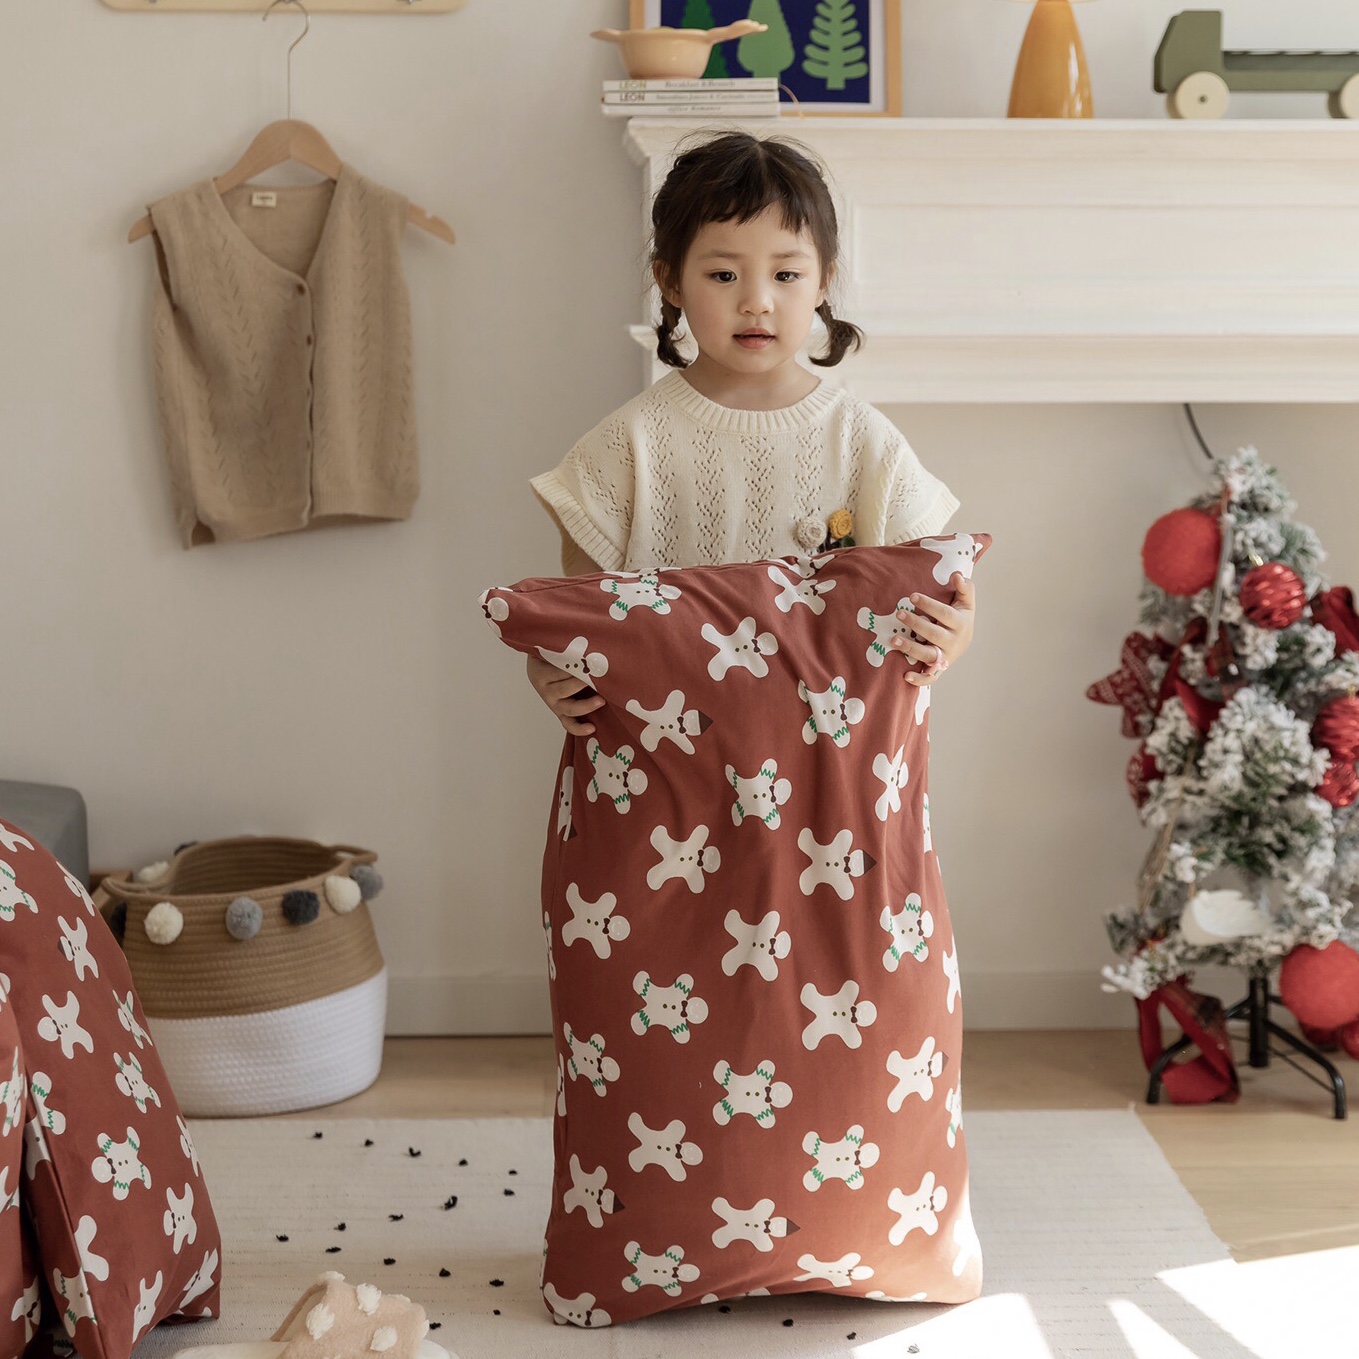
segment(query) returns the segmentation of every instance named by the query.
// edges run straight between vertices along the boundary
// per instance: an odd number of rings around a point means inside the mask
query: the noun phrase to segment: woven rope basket
[[[189,1115],[258,1114],[305,1108],[348,1097],[371,1084],[380,1068],[386,1005],[386,971],[366,901],[362,899],[355,867],[374,863],[375,854],[355,847],[276,837],[241,837],[193,844],[179,852],[160,876],[148,882],[114,875],[101,881],[101,907],[109,917],[125,906],[123,946],[147,1021],[181,1105]],[[245,938],[228,930],[228,907],[246,896],[259,909],[247,908],[257,927]]]

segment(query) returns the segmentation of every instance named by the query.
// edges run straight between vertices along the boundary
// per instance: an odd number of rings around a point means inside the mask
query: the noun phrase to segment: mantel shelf
[[[869,399],[890,402],[1086,401],[1359,402],[1359,126],[1344,121],[974,120],[794,118],[746,124],[751,132],[792,136],[810,146],[830,167],[841,215],[843,257],[836,307],[869,335],[864,351],[842,365],[844,382]],[[672,160],[675,144],[703,124],[633,118],[624,143],[646,172],[647,205]],[[648,326],[632,330],[649,355],[654,347]],[[649,356],[648,375],[663,371]]]

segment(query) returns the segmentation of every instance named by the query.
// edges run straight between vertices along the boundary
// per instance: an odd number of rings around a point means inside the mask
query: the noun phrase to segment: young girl
[[[653,202],[651,267],[662,299],[658,356],[676,370],[605,419],[574,446],[558,467],[530,483],[562,533],[564,572],[571,574],[733,562],[812,553],[828,538],[846,536],[844,511],[850,512],[856,544],[883,545],[938,534],[959,506],[949,489],[922,466],[898,430],[875,408],[815,376],[796,360],[817,315],[826,324],[827,352],[811,363],[831,367],[863,341],[858,328],[834,316],[826,299],[838,258],[838,229],[833,202],[819,168],[805,151],[788,142],[731,131],[681,153]],[[912,635],[892,644],[929,669],[906,674],[910,682],[928,686],[969,647],[973,630],[975,587],[958,573],[954,607],[913,594]],[[531,683],[567,731],[584,737],[595,730],[586,717],[605,702],[574,677],[531,654],[527,664]],[[698,355],[687,363],[675,345],[682,319]]]

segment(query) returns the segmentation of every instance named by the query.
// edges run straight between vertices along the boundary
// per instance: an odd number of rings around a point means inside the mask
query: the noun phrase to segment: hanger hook
[[[309,13],[300,0],[272,0],[262,16],[262,21],[267,19],[268,15],[280,4],[289,4],[294,5],[303,13],[305,22],[304,30],[293,42],[290,46],[287,53],[287,117],[291,120],[291,64],[293,51],[309,33],[310,23]]]

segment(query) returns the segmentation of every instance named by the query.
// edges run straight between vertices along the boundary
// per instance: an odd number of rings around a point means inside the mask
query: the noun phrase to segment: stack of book
[[[601,108],[605,116],[683,118],[754,118],[779,116],[779,87],[776,78],[745,77],[741,78],[677,79],[625,79],[604,81]]]

